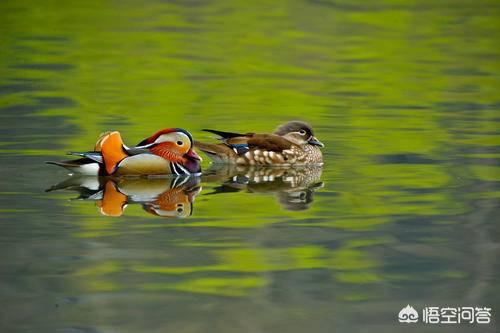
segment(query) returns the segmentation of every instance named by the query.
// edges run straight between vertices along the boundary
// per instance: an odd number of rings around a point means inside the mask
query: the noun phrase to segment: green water
[[[500,306],[499,229],[500,170],[500,4],[496,1],[350,1],[336,0],[282,1],[80,1],[0,1],[0,244],[3,258],[0,262],[1,332],[401,332],[496,332]],[[191,192],[194,200],[185,218],[163,218],[146,212],[141,201],[131,202],[119,218],[101,215],[98,200],[71,200],[80,194],[73,191],[43,191],[67,179],[66,171],[42,163],[63,158],[67,150],[88,150],[103,130],[118,129],[130,146],[164,127],[185,127],[199,140],[212,140],[203,128],[263,133],[290,119],[308,120],[324,145],[325,167],[293,190],[282,178],[273,183],[233,185],[233,178],[205,175]],[[493,308],[492,325],[413,325],[397,323],[397,312],[409,303],[419,310],[426,306],[487,306]],[[172,186],[160,181],[142,186],[165,194]]]

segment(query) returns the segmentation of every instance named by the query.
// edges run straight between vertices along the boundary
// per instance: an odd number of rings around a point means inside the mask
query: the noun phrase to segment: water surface
[[[320,332],[346,331],[373,332],[497,331],[500,271],[497,258],[499,253],[500,145],[500,50],[498,46],[500,7],[496,1],[276,1],[89,1],[82,3],[20,1],[0,2],[0,111],[1,227],[0,296],[3,311],[0,326],[4,332]],[[313,125],[317,137],[326,144],[324,169],[293,190],[284,178],[252,174],[245,183],[240,176],[207,174],[186,189],[161,180],[148,184],[96,184],[109,189],[103,216],[104,197],[74,201],[80,191],[44,191],[67,179],[66,172],[42,162],[62,158],[67,150],[88,150],[103,130],[120,129],[126,142],[132,145],[163,127],[186,127],[198,140],[212,140],[203,128],[246,132],[271,130],[290,119],[305,119]],[[408,303],[419,309],[426,306],[492,306],[494,321],[491,325],[404,325],[397,322],[397,312]],[[177,217],[169,207],[179,199],[188,209]],[[123,211],[116,187],[132,195]]]

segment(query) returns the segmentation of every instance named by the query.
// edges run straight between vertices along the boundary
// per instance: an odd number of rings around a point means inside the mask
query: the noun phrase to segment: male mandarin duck
[[[301,121],[291,121],[280,126],[271,134],[262,134],[252,133],[242,134],[206,129],[204,131],[216,134],[222,143],[216,144],[212,144],[195,141],[194,145],[205,153],[212,159],[214,163],[222,163],[242,165],[277,165],[286,166],[291,165],[322,164],[323,160],[321,151],[318,147],[325,147],[314,135],[313,131],[310,125]]]
[[[161,130],[140,142],[137,146],[129,148],[123,143],[120,133],[116,131],[103,133],[98,140],[93,151],[89,152],[67,153],[71,155],[83,156],[79,159],[60,162],[46,162],[61,166],[75,173],[87,175],[105,176],[134,175],[156,175],[161,174],[184,175],[201,174],[201,157],[192,149],[193,141],[191,134],[183,129],[175,128]]]
[[[156,178],[133,178],[129,177],[115,178],[104,178],[80,176],[81,177],[71,177],[45,191],[48,192],[62,189],[76,191],[80,196],[74,199],[78,200],[95,201],[100,213],[107,216],[123,216],[126,207],[130,204],[141,204],[144,210],[153,215],[164,217],[175,217],[179,218],[191,216],[193,209],[194,200],[201,190],[199,177],[192,177]]]
[[[184,218],[192,215],[194,199],[200,192],[199,179],[194,177],[179,177],[170,182],[166,182],[165,179],[138,179],[134,181],[128,181],[116,182],[108,178],[101,189],[100,197],[95,195],[88,200],[96,200],[96,204],[101,214],[108,216],[119,216],[123,215],[125,209],[128,204],[140,203],[146,212],[157,216],[170,218]]]

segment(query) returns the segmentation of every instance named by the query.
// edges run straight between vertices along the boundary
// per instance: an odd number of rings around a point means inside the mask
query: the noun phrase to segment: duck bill
[[[202,158],[192,149],[188,149],[190,150],[186,153],[186,157],[187,156],[192,159],[200,161],[202,161]]]
[[[196,187],[188,189],[185,191],[187,196],[190,203],[193,203],[195,199],[196,196],[201,192],[202,188],[201,186],[196,186]]]
[[[308,141],[309,144],[321,147],[324,147],[324,144],[316,138],[313,135]]]

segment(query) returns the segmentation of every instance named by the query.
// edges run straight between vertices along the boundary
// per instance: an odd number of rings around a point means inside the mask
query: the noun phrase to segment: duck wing
[[[203,129],[203,131],[209,132],[218,135],[219,137],[218,139],[224,143],[224,144],[230,148],[237,154],[243,154],[249,150],[248,140],[254,135],[254,133],[240,134],[241,133],[227,132],[209,129]],[[203,148],[207,147],[199,147],[202,151],[208,152]],[[212,147],[212,152],[214,149],[214,147]],[[228,153],[223,151],[221,153]],[[225,150],[221,148],[220,149]]]
[[[273,134],[264,134],[248,133],[244,134],[207,129],[202,130],[204,131],[213,133],[219,136],[221,141],[235,151],[239,155],[244,153],[253,148],[256,149],[260,149],[266,151],[271,151],[280,152],[284,150],[292,148],[292,142],[279,135]]]
[[[293,143],[286,139],[278,135],[272,134],[253,134],[247,141],[249,148],[253,148],[265,151],[281,152],[288,149],[292,147]]]

